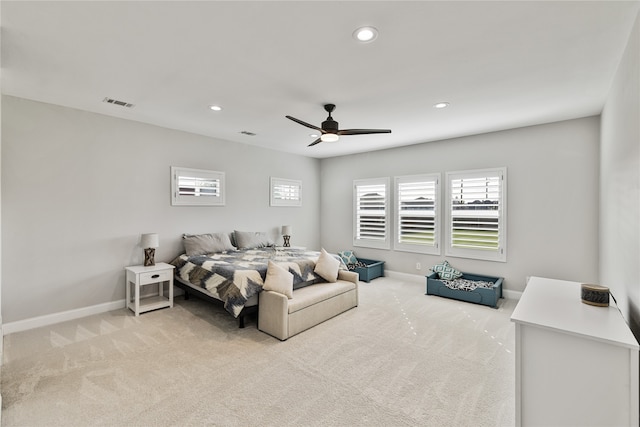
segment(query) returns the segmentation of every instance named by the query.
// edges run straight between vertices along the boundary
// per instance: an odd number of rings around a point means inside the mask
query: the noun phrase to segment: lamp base
[[[155,264],[155,248],[148,248],[144,250],[145,257],[144,262],[144,266],[154,266]]]
[[[283,239],[284,241],[283,247],[290,247],[290,236],[287,235],[283,235]]]

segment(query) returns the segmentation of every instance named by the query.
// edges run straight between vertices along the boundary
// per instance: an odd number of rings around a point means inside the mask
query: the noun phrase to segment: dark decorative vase
[[[154,266],[155,264],[155,259],[154,261],[155,253],[155,248],[148,248],[144,250],[145,257],[144,262],[144,266]]]

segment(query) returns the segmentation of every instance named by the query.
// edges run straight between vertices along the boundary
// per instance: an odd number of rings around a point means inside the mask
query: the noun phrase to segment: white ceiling
[[[2,93],[262,147],[320,158],[412,144],[599,114],[639,9],[640,1],[465,1],[334,1],[221,1],[39,2],[1,1],[2,48]],[[322,143],[309,148],[311,130],[284,118],[286,114],[319,126],[327,116],[322,106],[327,102],[338,105],[333,115],[342,128],[388,128],[392,134],[344,136],[336,143]],[[352,39],[352,31],[363,24],[377,27],[380,36],[373,43],[361,44]],[[135,104],[128,109],[101,102],[106,96]],[[431,106],[443,100],[452,104],[440,111]],[[207,108],[212,104],[222,105],[223,111],[216,113]]]

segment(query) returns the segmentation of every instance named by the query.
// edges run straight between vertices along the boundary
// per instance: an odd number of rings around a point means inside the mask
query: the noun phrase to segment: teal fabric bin
[[[360,267],[353,270],[359,274],[359,280],[367,283],[376,278],[384,276],[384,261],[380,261],[372,260],[368,259],[358,258],[358,261],[363,262],[367,267]]]
[[[462,279],[480,281],[495,282],[491,288],[477,288],[471,291],[454,289],[448,288],[442,281],[438,279],[438,273],[432,273],[426,277],[426,295],[434,295],[467,302],[475,303],[497,308],[498,299],[502,298],[502,290],[503,278],[499,277],[486,276],[468,273],[463,273]]]

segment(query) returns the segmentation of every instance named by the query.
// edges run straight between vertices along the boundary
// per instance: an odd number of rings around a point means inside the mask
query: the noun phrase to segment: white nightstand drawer
[[[167,281],[171,279],[174,270],[165,270],[163,271],[159,271],[140,273],[139,280],[139,284],[142,285],[164,281]]]

